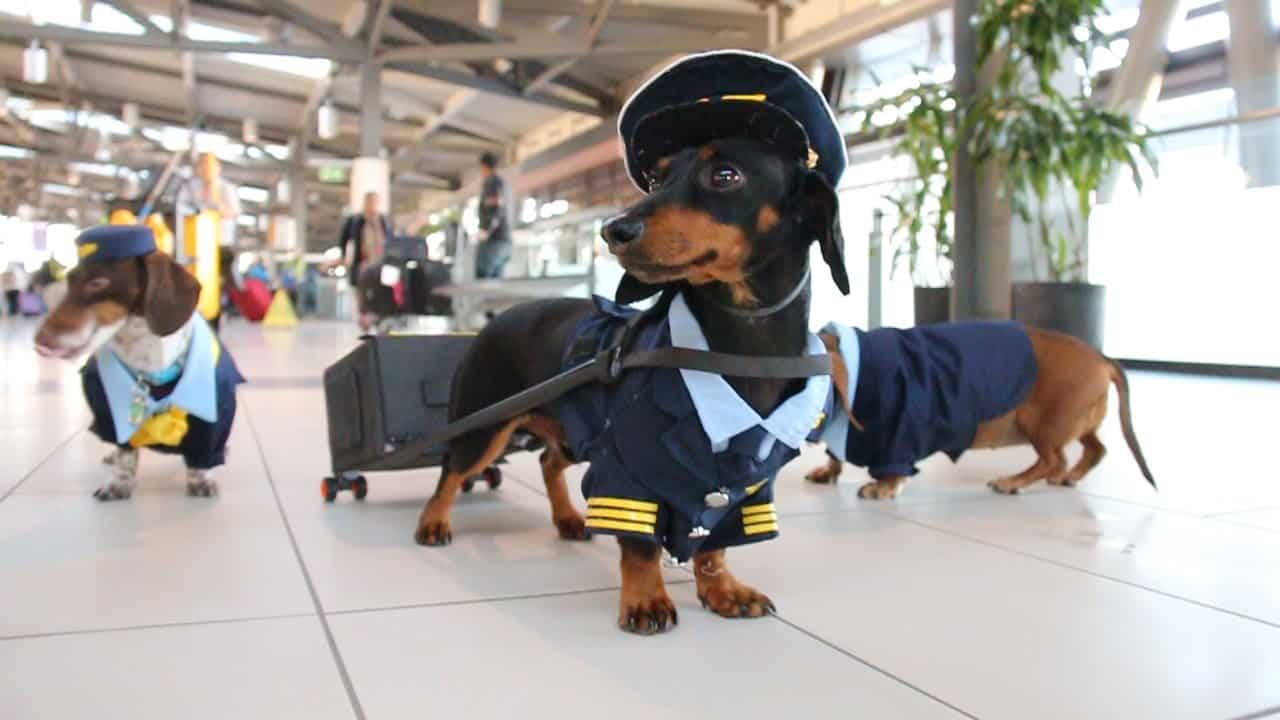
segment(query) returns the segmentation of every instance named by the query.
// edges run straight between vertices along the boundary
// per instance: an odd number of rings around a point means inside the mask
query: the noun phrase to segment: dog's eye
[[[87,295],[93,295],[104,291],[110,284],[110,280],[105,277],[97,277],[86,281],[83,287],[83,292]]]
[[[712,190],[723,191],[732,190],[742,185],[745,179],[740,171],[732,165],[721,163],[711,167],[707,176],[707,184]]]

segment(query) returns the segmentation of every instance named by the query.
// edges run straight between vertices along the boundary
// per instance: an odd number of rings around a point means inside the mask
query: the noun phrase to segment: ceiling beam
[[[87,45],[126,47],[141,49],[219,53],[237,53],[291,56],[327,59],[337,62],[361,62],[365,56],[363,47],[348,48],[336,46],[304,46],[275,43],[225,42],[197,41],[173,36],[133,35],[88,31],[69,27],[46,25],[37,26],[28,23],[7,21],[0,24],[0,36],[27,41],[36,40],[62,43],[66,45]]]
[[[310,14],[287,0],[257,0],[257,4],[269,14],[305,30],[340,48],[349,50],[362,49],[360,43],[354,41],[343,33],[340,27],[336,25]]]
[[[418,75],[461,87],[473,89],[496,96],[522,100],[562,110],[602,117],[607,113],[599,107],[542,93],[525,96],[516,88],[498,79],[474,75],[466,72],[429,64],[405,63],[386,63],[387,68]]]
[[[146,34],[153,34],[160,35],[164,33],[150,18],[146,13],[141,10],[130,0],[98,0],[98,1],[110,6],[128,17],[143,28]]]
[[[503,58],[510,60],[520,59],[559,58],[616,55],[662,55],[706,49],[707,38],[683,39],[643,42],[622,42],[601,44],[593,47],[581,41],[566,42],[562,39],[556,42],[498,42],[456,43],[426,46],[402,46],[382,51],[378,57],[384,62],[480,62]]]
[[[640,22],[713,31],[727,30],[744,30],[764,36],[767,22],[766,14],[759,9],[761,3],[743,4],[743,11],[712,9],[702,9],[681,5],[637,2],[620,3],[611,14],[612,19],[624,22]],[[504,10],[514,13],[553,15],[573,14],[575,10],[567,9],[578,3],[558,2],[550,3],[545,0],[503,0]],[[475,1],[471,0],[460,1],[436,0],[436,5],[448,5],[452,8],[469,7],[474,14]]]
[[[570,57],[546,69],[523,88],[522,94],[528,95],[538,91],[568,70],[579,61],[580,57]],[[615,0],[602,0],[596,10],[584,38],[584,44],[589,52],[593,49],[615,3]]]

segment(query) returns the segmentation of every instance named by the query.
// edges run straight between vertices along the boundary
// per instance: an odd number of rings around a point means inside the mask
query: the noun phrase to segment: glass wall
[[[1178,17],[1165,43],[1169,62],[1153,83],[1156,101],[1148,104],[1140,120],[1150,127],[1160,172],[1147,178],[1141,195],[1123,176],[1096,200],[1099,204],[1089,224],[1088,279],[1108,287],[1105,352],[1121,358],[1280,367],[1280,332],[1276,332],[1274,280],[1280,260],[1274,209],[1280,206],[1280,51],[1275,26],[1256,35],[1252,55],[1233,49],[1228,4],[1215,0],[1169,0],[1178,3]],[[815,321],[834,316],[861,326],[867,321],[868,240],[878,210],[885,244],[882,321],[886,326],[912,324],[912,280],[903,269],[889,273],[897,217],[886,198],[911,183],[910,168],[887,153],[881,130],[894,126],[896,116],[859,117],[859,108],[912,87],[921,75],[943,81],[952,74],[949,11],[913,22],[824,58],[828,69],[838,69],[837,111],[849,134],[851,162],[840,189],[853,296],[840,299],[828,282],[815,285]],[[1105,102],[1116,74],[1138,30],[1140,0],[1108,0],[1108,14],[1099,23],[1109,40],[1094,58],[1098,102]],[[1280,17],[1280,0],[1266,0],[1274,25]]]

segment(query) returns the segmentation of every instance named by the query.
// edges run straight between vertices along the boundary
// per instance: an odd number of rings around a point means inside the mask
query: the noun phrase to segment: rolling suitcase
[[[395,452],[409,443],[427,438],[448,425],[448,402],[453,375],[475,336],[456,334],[448,335],[386,335],[366,336],[358,347],[325,370],[324,383],[332,475],[323,479],[321,490],[326,500],[332,502],[341,490],[351,490],[358,500],[367,494],[367,482],[359,471],[386,471],[439,466],[445,452],[444,442],[408,457]],[[488,468],[482,478],[494,489],[502,482],[498,468]],[[475,480],[469,478],[463,489],[470,490]]]
[[[244,288],[240,289],[232,285],[228,287],[228,294],[231,300],[242,315],[251,322],[260,322],[265,316],[270,306],[272,299],[272,294],[269,287],[263,282],[256,278],[247,278],[244,282]]]

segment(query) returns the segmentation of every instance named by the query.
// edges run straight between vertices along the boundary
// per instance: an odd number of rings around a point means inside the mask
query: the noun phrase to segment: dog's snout
[[[607,243],[612,246],[628,244],[639,238],[644,233],[645,225],[643,219],[632,217],[619,217],[609,222],[603,227],[602,234]]]

